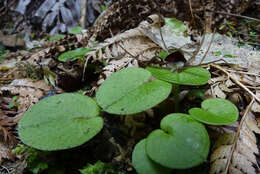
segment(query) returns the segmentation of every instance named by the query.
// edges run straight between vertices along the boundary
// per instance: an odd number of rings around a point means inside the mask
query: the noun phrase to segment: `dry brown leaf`
[[[1,87],[0,88],[0,95],[4,93],[4,91],[6,91],[11,92],[9,93],[13,95],[17,95],[20,97],[16,100],[19,104],[18,109],[18,113],[22,113],[26,111],[30,106],[38,101],[40,97],[44,96],[46,92],[50,90],[50,87],[46,85],[44,81],[42,80],[38,81],[34,81],[30,79],[16,79],[11,83],[5,86]]]
[[[109,76],[113,73],[125,67],[132,66],[139,66],[139,63],[143,63],[148,62],[154,57],[155,57],[158,52],[162,51],[162,49],[144,34],[144,28],[150,29],[154,26],[158,24],[159,20],[158,15],[153,15],[149,17],[153,20],[153,24],[146,21],[141,22],[139,26],[135,29],[131,29],[121,34],[115,36],[106,40],[105,41],[94,46],[94,50],[89,53],[87,57],[88,61],[91,57],[95,61],[105,62],[106,66],[103,68],[105,77]],[[97,84],[103,83],[104,78],[102,77]]]
[[[223,91],[219,86],[219,84],[215,85],[213,88],[213,92],[216,97],[220,98],[224,98],[225,100],[226,96],[226,95]]]
[[[260,133],[260,129],[256,125],[249,116],[251,113],[249,112],[243,124],[239,133],[239,136],[236,140],[235,133],[225,134],[218,139],[215,144],[213,148],[213,152],[210,158],[211,165],[210,174],[226,174],[225,168],[228,167],[227,173],[232,174],[256,174],[259,170],[257,160],[255,156],[259,154],[259,150],[256,143],[256,137],[254,133]],[[229,159],[230,155],[231,155],[230,163],[227,167],[227,163]],[[232,149],[235,142],[236,144],[233,154]]]
[[[252,111],[260,114],[260,103],[259,103],[255,101],[254,104],[253,103],[251,110],[252,108]],[[260,99],[260,90],[256,90],[256,97],[257,95]]]
[[[11,151],[6,144],[0,141],[0,163],[1,165],[3,161],[6,160],[14,160],[14,157],[11,153]]]

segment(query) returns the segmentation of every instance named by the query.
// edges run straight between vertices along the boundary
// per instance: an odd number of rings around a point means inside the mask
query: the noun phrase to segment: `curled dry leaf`
[[[107,77],[113,73],[125,67],[132,66],[136,66],[138,67],[140,63],[145,63],[151,61],[152,58],[156,56],[156,53],[163,50],[155,43],[144,34],[144,28],[151,30],[158,24],[159,20],[157,15],[151,15],[150,17],[153,21],[153,23],[149,23],[148,21],[144,21],[140,23],[138,27],[134,29],[131,29],[123,33],[110,38],[99,44],[95,45],[93,50],[88,54],[87,59],[93,58],[93,61],[103,61],[107,65],[103,68],[105,76]],[[104,80],[105,79],[100,79],[99,84]]]
[[[213,152],[210,158],[211,165],[210,174],[222,174],[226,173],[226,167],[228,167],[228,173],[243,174],[256,174],[259,170],[256,155],[259,155],[259,151],[256,143],[257,143],[256,137],[254,133],[260,134],[260,130],[255,123],[248,116],[241,127],[239,136],[236,140],[235,133],[225,134],[218,139],[215,144],[213,148]],[[236,144],[233,154],[232,152],[232,148],[235,142]],[[227,164],[229,159],[230,154],[231,156],[230,165]],[[250,114],[252,113],[247,113]]]

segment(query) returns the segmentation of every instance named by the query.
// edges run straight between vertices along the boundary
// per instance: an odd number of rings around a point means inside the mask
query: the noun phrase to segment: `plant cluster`
[[[194,167],[206,161],[209,152],[210,142],[209,136],[205,127],[202,123],[216,125],[222,125],[234,123],[238,117],[238,110],[232,103],[226,100],[215,98],[204,100],[201,105],[201,108],[190,108],[189,114],[178,113],[179,101],[179,85],[202,85],[206,84],[210,77],[210,73],[206,69],[199,67],[193,67],[172,71],[167,69],[155,67],[148,67],[145,69],[133,67],[129,67],[115,73],[104,81],[97,91],[95,100],[89,97],[76,93],[68,93],[52,96],[44,99],[34,105],[27,111],[19,122],[18,127],[19,138],[27,145],[37,149],[51,151],[72,148],[83,144],[91,139],[101,131],[103,127],[103,120],[100,111],[100,106],[103,112],[119,115],[127,115],[139,113],[151,108],[157,105],[166,99],[173,93],[175,106],[175,112],[164,117],[161,121],[160,128],[151,132],[145,139],[141,141],[135,146],[132,157],[133,165],[139,174],[152,173],[161,173],[165,174],[170,173],[171,169],[184,169]]]

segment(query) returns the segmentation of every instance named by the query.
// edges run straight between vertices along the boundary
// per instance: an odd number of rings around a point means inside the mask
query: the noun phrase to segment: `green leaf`
[[[145,148],[146,140],[144,139],[138,143],[135,147],[132,156],[132,161],[133,165],[136,170],[138,174],[170,174],[172,169],[166,168],[158,164],[153,161],[147,156]]]
[[[208,99],[202,102],[201,107],[203,108],[193,108],[189,110],[189,115],[190,113],[191,117],[199,121],[207,124],[216,125],[224,125],[231,124],[237,121],[239,113],[237,108],[234,104],[227,100],[218,98],[211,98],[213,99]]]
[[[255,36],[256,34],[256,32],[252,31],[250,31],[249,34],[251,36]]]
[[[18,133],[23,143],[34,148],[42,150],[58,150],[72,148],[80,145],[86,142],[96,135],[103,127],[103,121],[101,117],[98,117],[99,109],[94,100],[86,96],[81,95],[79,94],[67,93],[49,97],[42,100],[34,105],[25,113],[21,119],[18,124]]]
[[[230,37],[232,37],[232,33],[230,32],[225,33]]]
[[[219,30],[223,30],[225,27],[225,25],[223,23],[219,28]]]
[[[238,56],[234,56],[230,54],[225,54],[224,57],[227,58],[236,58]]]
[[[158,56],[164,60],[168,55],[168,53],[166,52],[159,52]]]
[[[9,103],[8,107],[11,108],[13,108],[15,106],[15,102],[10,102],[12,103]]]
[[[101,12],[104,12],[106,10],[106,6],[105,5],[101,5]]]
[[[218,56],[222,55],[222,52],[221,51],[217,51],[214,53],[217,57]]]
[[[163,166],[170,168],[182,169],[189,168],[196,166],[206,161],[209,151],[210,146],[210,142],[208,134],[203,124],[200,123],[193,119],[189,115],[177,113],[175,114],[171,114],[163,118],[160,125],[161,129],[154,130],[152,133],[150,133],[146,140],[146,152],[151,159],[156,162]]]
[[[152,76],[150,72],[144,69],[132,67],[127,68],[115,73],[110,77],[106,80],[102,84],[97,92],[96,98],[98,103],[106,112],[116,114],[132,114],[144,111],[158,104],[168,97],[171,91],[171,84],[158,80],[151,80]]]
[[[43,161],[44,162],[40,162],[36,164],[34,165],[36,166],[32,166],[34,167],[29,169],[33,174],[37,174],[44,170],[48,168],[48,164],[47,163]]]
[[[151,67],[147,67],[146,69],[151,72],[154,77],[160,80],[161,80],[172,83],[182,85],[203,85],[207,83],[210,77],[210,75],[209,71],[201,67],[193,67],[187,68],[183,70],[180,72],[174,71],[176,72],[171,72],[171,71],[167,69]]]
[[[233,31],[237,31],[236,30],[232,25],[228,25],[229,29]]]
[[[92,50],[92,48],[85,48],[81,47],[83,48],[78,48],[75,50],[66,52],[60,55],[58,58],[59,61],[65,62],[70,59],[72,60],[70,61],[72,61],[83,58],[86,54]]]
[[[51,41],[56,41],[62,39],[66,38],[65,37],[65,35],[58,34],[58,35],[51,36],[49,39]]]
[[[70,34],[77,34],[81,33],[82,29],[82,27],[78,26],[77,26],[73,28],[68,31]]]
[[[169,25],[173,30],[173,31],[177,33],[184,32],[188,29],[187,28],[183,22],[179,20],[178,20],[175,18],[165,18],[166,25]]]

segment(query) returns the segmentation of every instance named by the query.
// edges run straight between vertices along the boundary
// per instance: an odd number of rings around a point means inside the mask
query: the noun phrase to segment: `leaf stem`
[[[178,113],[179,111],[179,91],[180,93],[179,85],[177,84],[171,84],[173,85],[172,92],[174,96],[174,109],[175,113]]]

